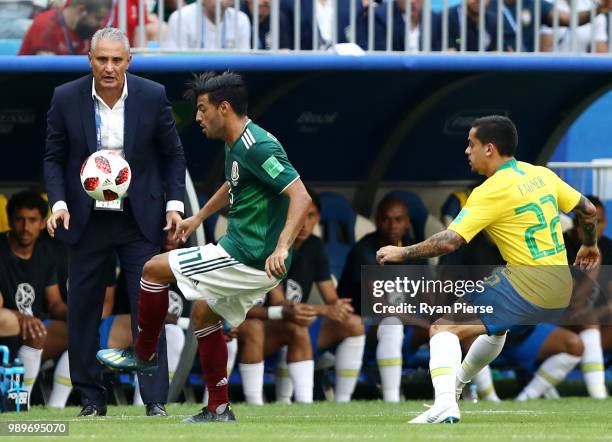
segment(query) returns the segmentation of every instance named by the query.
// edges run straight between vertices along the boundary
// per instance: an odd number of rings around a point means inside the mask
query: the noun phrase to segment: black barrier
[[[536,163],[546,161],[571,123],[594,100],[608,89],[612,64],[607,58],[595,61],[582,57],[455,57],[445,56],[363,57],[216,57],[203,55],[199,57],[135,57],[131,71],[165,85],[176,116],[190,171],[196,181],[219,181],[223,151],[220,143],[207,141],[195,123],[192,105],[181,98],[191,73],[211,69],[232,68],[244,74],[250,90],[249,116],[279,139],[304,180],[309,182],[364,183],[354,204],[359,213],[367,214],[380,181],[408,181],[471,180],[475,178],[467,166],[463,153],[470,124],[476,117],[491,113],[507,114],[516,122],[520,135],[518,159]],[[4,157],[0,164],[0,182],[41,181],[47,112],[54,87],[88,73],[86,60],[44,57],[0,60],[0,143]]]

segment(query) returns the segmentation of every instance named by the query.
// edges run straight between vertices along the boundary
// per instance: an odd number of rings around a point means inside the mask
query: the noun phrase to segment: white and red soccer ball
[[[90,197],[98,201],[113,201],[123,196],[128,189],[131,179],[131,170],[126,160],[118,154],[108,150],[102,150],[94,153],[87,158],[81,166],[80,177],[83,188]]]

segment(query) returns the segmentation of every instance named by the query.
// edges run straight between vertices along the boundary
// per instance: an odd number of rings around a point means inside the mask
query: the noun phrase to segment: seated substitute
[[[282,350],[287,364],[276,367],[286,371],[295,389],[295,400],[299,403],[311,403],[313,399],[313,384],[314,368],[313,355],[308,327],[316,318],[315,310],[308,305],[285,302],[283,295],[278,293],[268,295],[268,302],[272,306],[255,305],[247,314],[247,318],[237,329],[239,344],[239,368],[246,400],[248,404],[262,405],[264,401],[263,394],[264,359]],[[284,402],[290,402],[291,392],[290,392]],[[277,400],[282,400],[281,396],[277,389]]]
[[[318,318],[309,327],[314,356],[335,347],[335,389],[334,394],[336,402],[348,402],[354,390],[361,367],[365,343],[365,331],[361,318],[355,314],[349,299],[339,298],[332,278],[329,263],[322,240],[311,233],[320,220],[321,204],[317,194],[312,189],[308,189],[312,202],[307,210],[305,222],[294,243],[294,260],[288,275],[281,285],[271,291],[283,296],[290,302],[308,304],[314,281],[325,304],[311,304]],[[283,402],[290,396],[290,384],[281,380],[277,393]]]
[[[376,231],[365,236],[355,244],[349,253],[338,287],[339,294],[344,298],[350,298],[357,314],[361,314],[361,265],[376,265],[376,250],[386,245],[406,246],[415,242],[411,233],[411,224],[407,206],[401,199],[394,197],[389,197],[384,199],[378,204],[376,212]],[[382,320],[379,326],[370,328],[369,333],[375,334],[378,340],[376,350],[376,358],[381,380],[383,399],[387,402],[398,402],[400,398],[400,391],[403,360],[403,354],[409,355],[414,349],[427,342],[427,329],[415,326],[403,326],[398,318],[389,317]],[[424,265],[428,262],[422,258],[414,260],[403,260],[398,264],[407,264]]]
[[[38,239],[45,226],[45,219],[48,209],[47,203],[42,199],[39,193],[31,191],[23,191],[12,196],[6,206],[11,230],[0,235],[0,294],[3,299],[4,308],[9,310],[16,317],[19,324],[18,342],[12,342],[20,347],[16,355],[22,360],[25,369],[24,382],[27,392],[31,392],[39,371],[43,350],[48,333],[44,323],[43,309],[45,304],[50,318],[66,322],[67,306],[62,300],[57,280],[54,256],[47,242]]]

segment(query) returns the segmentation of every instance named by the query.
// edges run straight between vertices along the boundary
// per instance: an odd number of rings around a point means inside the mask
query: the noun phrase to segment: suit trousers
[[[68,329],[69,337],[69,362],[72,384],[80,393],[83,405],[106,405],[106,391],[102,378],[102,367],[96,359],[96,353],[99,349],[99,328],[108,276],[106,270],[116,255],[125,277],[131,312],[133,343],[137,335],[137,310],[142,270],[145,263],[160,251],[160,245],[151,243],[142,233],[138,227],[129,203],[129,198],[125,198],[123,211],[93,211],[83,234],[77,243],[69,247]],[[166,403],[168,390],[167,352],[164,326],[162,328],[158,347],[159,369],[153,376],[138,376],[143,403]]]

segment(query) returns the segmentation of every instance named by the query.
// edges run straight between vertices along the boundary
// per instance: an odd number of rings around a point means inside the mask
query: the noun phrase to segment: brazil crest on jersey
[[[225,145],[225,176],[228,186],[230,204],[229,208],[227,233],[219,242],[229,255],[244,264],[262,270],[265,266],[265,261],[276,247],[279,236],[286,222],[289,200],[282,192],[300,177],[289,161],[283,148],[277,139],[266,131],[249,120],[239,138],[233,146]],[[289,269],[291,258],[291,252],[285,266]]]
[[[508,265],[506,276],[517,292],[531,303],[544,308],[562,308],[567,306],[572,288],[572,280],[569,272],[558,210],[569,212],[578,204],[581,194],[563,181],[549,169],[512,159],[503,165],[481,185],[473,190],[464,207],[448,228],[459,234],[468,242],[483,228],[490,235]]]

